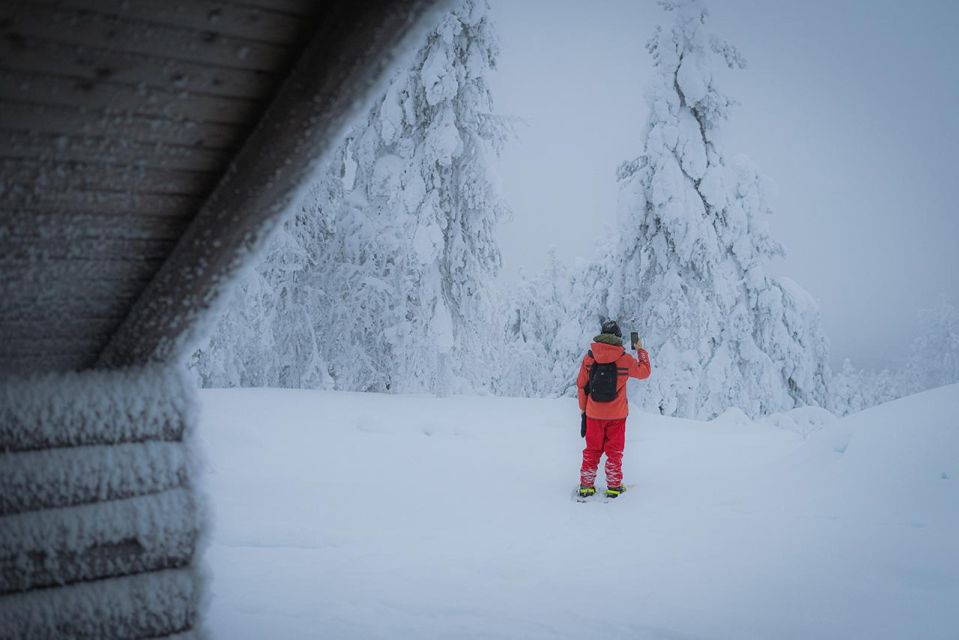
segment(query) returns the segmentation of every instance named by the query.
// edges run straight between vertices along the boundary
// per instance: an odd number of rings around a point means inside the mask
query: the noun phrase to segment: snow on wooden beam
[[[0,381],[0,539],[0,638],[101,637],[159,637],[188,631],[195,626],[203,586],[194,567],[205,522],[204,510],[193,485],[197,464],[192,454],[192,438],[197,412],[195,387],[185,370],[156,365],[119,370],[58,374]]]
[[[38,509],[48,509],[107,500],[116,500],[165,491],[187,485],[189,480],[190,460],[186,446],[179,442],[148,441],[143,443],[60,448],[21,452],[0,468],[0,486],[5,487],[0,497],[0,516]]]
[[[149,285],[99,359],[102,366],[109,367],[156,361],[182,360],[203,334],[240,270],[251,263],[269,236],[298,201],[311,176],[340,141],[346,129],[356,116],[365,112],[395,65],[402,62],[452,2],[445,0],[382,0],[360,3],[340,2],[331,7],[330,15],[305,52],[267,112],[166,263]]]
[[[11,452],[50,448],[149,441],[179,441],[195,411],[195,394],[191,379],[175,370],[161,367],[149,367],[145,369],[57,374],[5,381],[0,387],[0,451]]]
[[[194,553],[199,529],[198,512],[190,491],[186,489],[172,490],[120,500],[107,500],[90,504],[20,513],[0,518],[0,594],[152,571],[189,565]]]
[[[191,629],[197,618],[198,581],[194,571],[187,569],[155,572],[135,576],[17,594],[0,599],[0,630],[10,630],[11,635],[2,636],[21,640],[47,640],[52,638],[150,638],[166,636]]]

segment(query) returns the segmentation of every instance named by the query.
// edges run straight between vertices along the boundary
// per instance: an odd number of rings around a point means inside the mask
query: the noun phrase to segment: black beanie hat
[[[611,334],[616,336],[622,339],[622,334],[620,329],[617,323],[613,320],[608,320],[603,322],[601,328],[601,333]]]

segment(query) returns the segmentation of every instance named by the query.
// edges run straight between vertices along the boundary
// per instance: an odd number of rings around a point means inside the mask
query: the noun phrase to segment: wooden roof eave
[[[390,71],[407,57],[444,12],[452,7],[452,0],[380,0],[368,2],[340,2],[312,40],[255,129],[196,216],[99,357],[98,368],[120,367],[155,361],[169,362],[185,359],[199,343],[241,269],[254,260],[272,232],[297,203],[311,176],[337,146],[356,115],[364,113],[383,87]]]

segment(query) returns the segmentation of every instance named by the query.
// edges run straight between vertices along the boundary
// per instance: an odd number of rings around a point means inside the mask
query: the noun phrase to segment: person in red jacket
[[[622,334],[616,322],[611,320],[603,322],[600,335],[596,336],[587,355],[583,359],[577,379],[579,406],[582,413],[582,433],[586,440],[581,469],[579,496],[586,497],[595,494],[594,482],[602,453],[606,454],[607,496],[615,498],[625,490],[622,480],[622,458],[625,441],[625,428],[628,409],[626,386],[628,378],[646,379],[650,376],[651,370],[648,354],[639,343],[631,345],[637,353],[636,358],[625,352],[622,342]]]

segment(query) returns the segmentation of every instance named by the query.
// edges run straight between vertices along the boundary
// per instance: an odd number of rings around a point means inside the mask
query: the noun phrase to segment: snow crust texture
[[[726,640],[955,640],[959,626],[959,490],[958,384],[887,403],[842,419],[816,407],[804,407],[754,421],[735,408],[708,422],[650,414],[633,407],[627,422],[623,469],[630,491],[610,503],[579,504],[569,498],[578,481],[582,446],[576,400],[372,394],[256,389],[204,390],[202,431],[215,469],[208,486],[217,506],[208,554],[214,595],[207,622],[217,637],[235,639],[330,637],[339,640],[481,638],[485,640],[679,639]]]
[[[133,442],[152,440],[176,441],[181,439],[189,417],[194,409],[190,382],[176,372],[159,366],[125,370],[56,374],[4,381],[0,386],[0,446],[5,450],[21,451],[41,448]]]
[[[190,631],[195,623],[203,584],[194,566],[204,521],[202,504],[191,483],[197,466],[191,439],[198,405],[189,377],[182,369],[153,365],[142,368],[47,375],[26,379],[6,379],[0,387],[0,484],[0,638],[105,637],[155,637]]]

